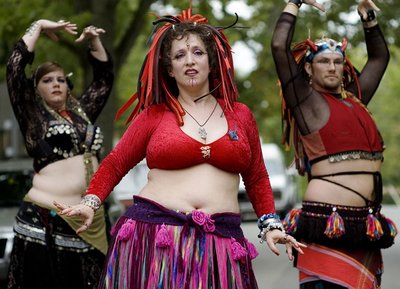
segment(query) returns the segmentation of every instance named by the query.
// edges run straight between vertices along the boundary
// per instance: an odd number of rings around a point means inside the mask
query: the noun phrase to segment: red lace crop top
[[[349,97],[345,99],[338,98],[333,95],[327,94],[321,94],[326,100],[329,106],[330,112],[330,116],[326,124],[320,130],[301,137],[305,150],[310,161],[312,163],[324,158],[328,158],[332,162],[348,159],[362,158],[367,159],[382,159],[382,152],[384,148],[383,141],[376,125],[372,117],[366,107],[353,97]]]
[[[145,158],[150,169],[156,168],[166,170],[182,169],[204,163],[208,163],[222,170],[234,173],[241,174],[249,197],[258,216],[275,211],[272,192],[268,176],[262,155],[258,131],[254,117],[248,107],[240,103],[235,103],[233,111],[228,110],[224,111],[228,124],[228,132],[217,140],[206,145],[192,138],[183,132],[178,125],[175,115],[164,105],[154,105],[140,113],[131,124],[117,145],[103,161],[93,178],[88,189],[88,194],[95,194],[103,201],[126,173],[133,167]],[[204,154],[204,146],[208,147],[209,156]],[[226,106],[222,100],[218,100],[222,108]]]

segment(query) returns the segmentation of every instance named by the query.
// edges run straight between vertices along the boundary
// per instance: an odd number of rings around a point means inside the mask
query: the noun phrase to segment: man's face
[[[311,63],[306,63],[305,69],[310,76],[312,83],[312,87],[317,90],[323,92],[336,93],[340,93],[342,80],[344,69],[344,57],[337,53],[322,53],[315,56]]]

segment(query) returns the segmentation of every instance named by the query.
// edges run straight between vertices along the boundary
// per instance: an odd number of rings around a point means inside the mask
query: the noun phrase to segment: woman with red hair
[[[237,102],[238,92],[235,84],[231,48],[222,31],[228,27],[214,27],[207,23],[207,19],[200,15],[193,15],[190,8],[177,16],[165,16],[154,22],[155,31],[151,36],[151,45],[140,74],[137,92],[118,114],[137,101],[131,117],[132,122],[115,148],[103,161],[93,179],[81,204],[69,208],[59,204],[60,214],[73,216],[81,210],[84,224],[81,229],[90,227],[94,212],[127,172],[145,158],[149,167],[148,182],[134,200],[133,204],[120,219],[113,230],[113,238],[99,288],[128,288],[133,289],[156,288],[224,288],[249,289],[258,288],[250,261],[257,255],[254,245],[247,241],[240,227],[239,207],[237,198],[240,174],[255,210],[259,218],[260,236],[275,254],[279,254],[276,243],[285,244],[290,260],[293,248],[301,252],[301,245],[292,237],[286,235],[275,211],[272,191],[262,155],[260,140],[255,120],[247,106]]]

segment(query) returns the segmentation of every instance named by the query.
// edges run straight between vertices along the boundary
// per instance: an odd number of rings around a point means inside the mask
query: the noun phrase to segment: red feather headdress
[[[208,19],[199,14],[192,15],[191,2],[189,9],[182,11],[180,15],[176,16],[169,15],[161,17],[157,20],[153,22],[154,28],[151,37],[151,45],[144,61],[139,75],[137,91],[132,96],[117,112],[115,119],[117,119],[138,99],[137,103],[129,117],[126,123],[129,123],[143,109],[153,104],[165,103],[176,115],[179,125],[183,125],[183,119],[184,111],[177,99],[173,94],[166,78],[168,75],[161,73],[160,66],[160,57],[161,45],[168,31],[181,23],[193,23],[193,25],[205,25],[209,30],[215,42],[215,46],[218,60],[217,80],[210,80],[210,87],[214,87],[215,97],[224,99],[228,109],[231,109],[233,104],[238,99],[238,91],[234,79],[234,71],[232,54],[230,45],[222,30],[234,26],[238,20],[237,17],[235,23],[227,27],[215,27],[208,24]],[[164,23],[160,28],[159,23]]]

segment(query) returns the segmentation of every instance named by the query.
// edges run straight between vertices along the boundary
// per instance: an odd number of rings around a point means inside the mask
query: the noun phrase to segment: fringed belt
[[[333,247],[343,247],[347,248],[356,247],[381,248],[387,248],[393,245],[395,236],[397,235],[397,228],[393,222],[380,213],[380,207],[359,207],[336,205],[317,202],[303,202],[302,208],[291,210],[286,216],[283,222],[288,233],[294,236],[298,240],[302,240],[309,243],[316,243]]]
[[[171,210],[151,200],[138,196],[134,196],[134,203],[117,222],[112,231],[112,235],[117,239],[124,241],[129,239],[135,226],[134,221],[156,225],[160,225],[155,237],[155,242],[158,247],[169,247],[172,241],[166,225],[189,227],[193,227],[196,231],[196,235],[200,236],[205,233],[217,235],[231,240],[232,257],[236,260],[248,256],[253,260],[258,254],[256,247],[246,239],[240,226],[241,220],[239,214],[226,212],[224,213],[208,214],[194,209],[191,213],[184,213]]]
[[[194,226],[202,231],[219,235],[228,238],[233,237],[237,239],[244,239],[243,231],[240,227],[241,220],[239,214],[233,213],[218,213],[210,215],[194,209],[191,213],[183,213],[168,209],[157,203],[148,199],[138,196],[134,196],[134,204],[125,212],[124,216],[137,221],[141,221],[156,224],[164,224],[180,226],[187,224],[190,226]]]

